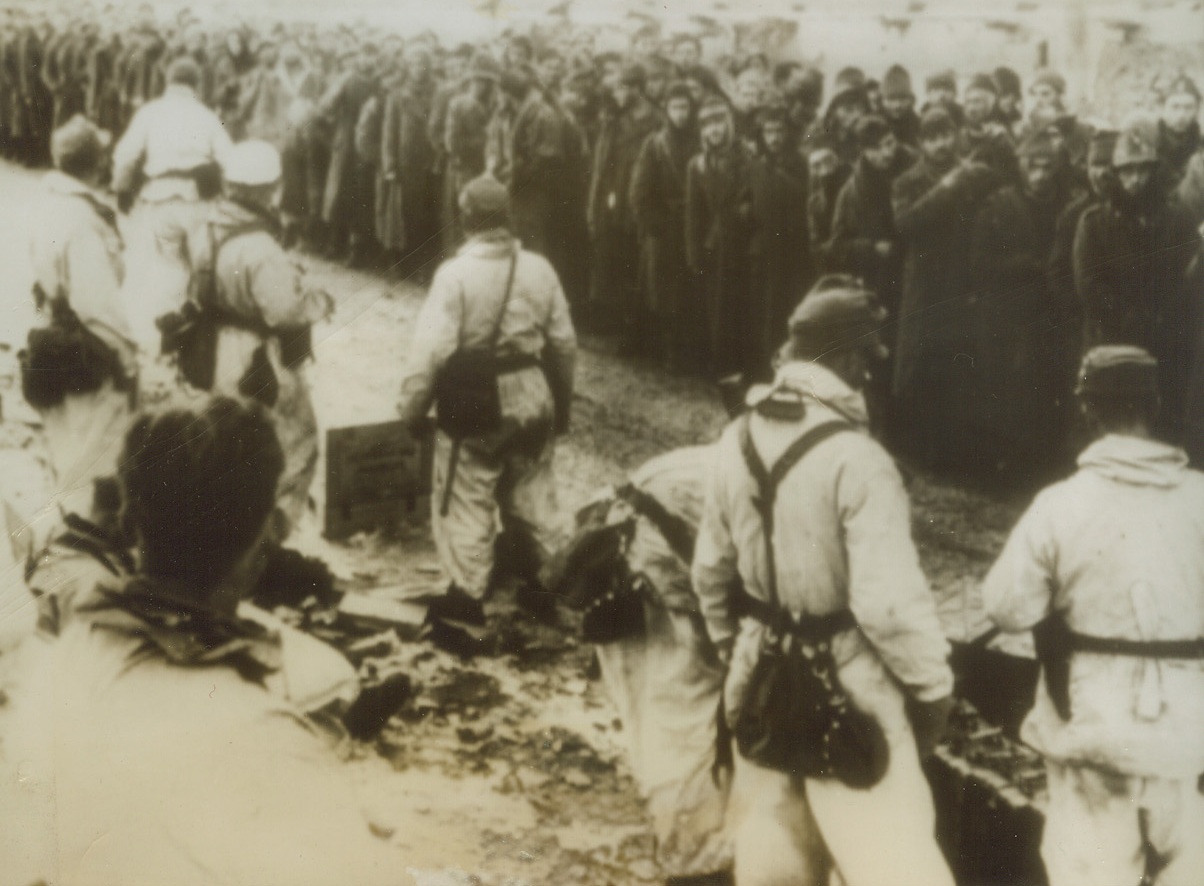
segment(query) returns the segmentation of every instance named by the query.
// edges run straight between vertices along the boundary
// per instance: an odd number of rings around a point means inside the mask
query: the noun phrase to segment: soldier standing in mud
[[[417,322],[398,409],[404,422],[422,427],[433,403],[437,414],[432,491],[432,528],[438,555],[452,581],[445,595],[433,601],[429,616],[436,623],[456,622],[480,627],[485,625],[484,601],[502,577],[494,571],[497,516],[516,549],[511,570],[519,581],[517,600],[526,609],[544,618],[553,614],[539,576],[543,562],[555,548],[556,482],[552,464],[555,437],[568,429],[577,341],[563,290],[551,264],[541,256],[523,249],[511,230],[508,192],[499,182],[485,174],[469,183],[460,195],[461,224],[469,241],[438,269]],[[470,428],[457,421],[454,403],[479,392],[494,404],[497,420]],[[453,355],[476,353],[478,371],[454,367]]]

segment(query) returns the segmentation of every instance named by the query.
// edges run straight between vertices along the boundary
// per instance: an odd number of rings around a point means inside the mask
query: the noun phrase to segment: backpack
[[[214,235],[214,226],[211,222],[206,225],[209,248],[205,261],[192,267],[186,302],[178,311],[169,312],[155,320],[161,335],[161,353],[175,355],[179,373],[191,386],[204,391],[212,390],[215,378],[218,334],[222,325],[239,325],[262,332],[255,324],[244,321],[235,322],[218,308],[216,271],[219,254],[224,245],[241,236],[259,231],[269,231],[263,223],[254,222],[232,228],[220,239]],[[258,350],[251,371],[263,372]]]

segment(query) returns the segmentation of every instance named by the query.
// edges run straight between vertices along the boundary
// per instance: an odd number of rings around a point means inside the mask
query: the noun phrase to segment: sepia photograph
[[[0,779],[0,886],[1204,886],[1204,0],[0,0]]]

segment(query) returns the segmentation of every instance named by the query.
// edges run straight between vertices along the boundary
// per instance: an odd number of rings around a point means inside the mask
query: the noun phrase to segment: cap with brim
[[[952,118],[947,111],[940,107],[927,110],[921,118],[918,134],[921,140],[932,138],[937,136],[956,131],[956,126]]]
[[[956,74],[951,70],[944,70],[931,75],[926,79],[925,84],[927,90],[943,89],[950,91],[956,91]]]
[[[1148,125],[1136,124],[1121,134],[1118,138],[1113,154],[1113,166],[1118,169],[1129,166],[1152,165],[1159,161],[1154,133]]]
[[[1000,96],[1013,96],[1018,97],[1022,95],[1022,83],[1018,74],[1012,69],[1004,65],[995,69],[993,78]]]
[[[910,75],[906,69],[897,64],[889,68],[884,76],[882,84],[882,92],[885,98],[903,98],[914,97],[913,89]]]
[[[785,124],[788,120],[788,110],[786,104],[780,100],[773,100],[759,107],[756,111],[756,119],[757,125],[762,127],[768,124]]]
[[[966,86],[966,92],[975,91],[984,91],[989,93],[994,96],[998,96],[998,87],[992,76],[984,73],[979,73],[974,76]]]
[[[864,85],[850,85],[838,89],[831,98],[826,113],[831,115],[836,109],[850,105],[859,104],[868,107],[869,99]]]
[[[1157,360],[1144,349],[1129,345],[1105,345],[1093,348],[1085,356],[1081,365],[1076,392],[1080,397],[1125,398],[1158,395]]]
[[[699,111],[699,119],[700,125],[720,119],[731,119],[731,109],[727,102],[720,98],[711,96],[705,99]]]
[[[866,289],[858,278],[842,274],[823,276],[802,300],[789,319],[788,328],[793,344],[806,353],[818,354],[854,348],[877,349],[881,346],[879,337],[888,313],[879,303],[875,294]]]
[[[1093,133],[1090,140],[1087,159],[1089,164],[1111,163],[1119,135],[1118,131],[1107,129],[1100,129]]]
[[[469,215],[483,216],[498,215],[507,212],[509,205],[509,192],[503,184],[491,175],[484,174],[470,181],[464,186],[459,195],[458,204],[462,212]]]
[[[1049,70],[1043,70],[1036,74],[1030,87],[1030,91],[1039,86],[1047,86],[1051,88],[1059,94],[1064,94],[1066,90],[1067,85],[1064,77],[1055,71]]]
[[[682,81],[675,81],[669,85],[666,89],[661,103],[667,106],[669,102],[676,100],[685,100],[689,102],[692,107],[695,104],[693,94],[688,84]]]
[[[863,70],[857,67],[846,67],[839,71],[834,79],[834,87],[837,91],[848,88],[855,87],[862,87],[866,85],[866,75]]]
[[[1193,79],[1185,74],[1175,78],[1165,89],[1161,90],[1163,101],[1175,95],[1188,95],[1195,99],[1197,103],[1201,101],[1201,92]]]
[[[809,157],[813,157],[824,152],[837,153],[838,142],[833,134],[826,132],[817,132],[806,136],[802,148]]]
[[[858,120],[855,131],[858,144],[861,149],[869,149],[877,147],[886,136],[890,135],[892,131],[886,121],[876,115],[870,115]]]
[[[471,78],[488,80],[497,83],[500,75],[500,69],[498,64],[492,57],[485,55],[479,55],[472,60],[469,72]]]

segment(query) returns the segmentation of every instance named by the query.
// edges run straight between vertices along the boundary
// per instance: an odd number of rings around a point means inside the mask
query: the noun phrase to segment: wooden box
[[[373,424],[329,429],[326,440],[326,500],[324,536],[332,540],[344,539],[357,532],[391,528],[405,521],[423,521],[429,516],[433,444],[431,435],[416,439],[399,420]]]

